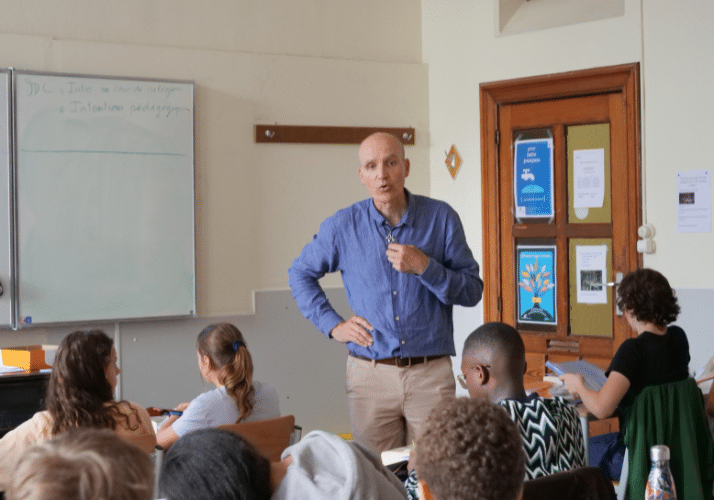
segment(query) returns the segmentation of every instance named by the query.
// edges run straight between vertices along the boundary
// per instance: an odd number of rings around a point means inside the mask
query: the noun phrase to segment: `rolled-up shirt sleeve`
[[[444,247],[444,259],[442,263],[430,256],[427,268],[419,277],[420,281],[443,303],[447,305],[475,306],[481,299],[483,290],[483,282],[479,276],[479,267],[466,241],[465,234],[458,214],[453,211],[449,211],[445,221],[446,225],[446,237]]]

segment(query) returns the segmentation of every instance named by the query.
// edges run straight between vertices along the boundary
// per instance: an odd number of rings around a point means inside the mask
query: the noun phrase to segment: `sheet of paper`
[[[0,365],[0,373],[8,373],[21,372],[26,371],[21,368],[13,366]]]
[[[677,207],[677,233],[704,233],[711,232],[711,182],[710,171],[704,170],[702,171],[683,171],[677,173],[677,192],[678,196]]]
[[[592,149],[574,150],[573,155],[574,177],[574,208],[591,208],[603,206],[605,177],[604,163],[605,153],[603,148],[598,149]]]
[[[603,304],[607,303],[606,273],[607,273],[607,245],[576,245],[576,252],[577,297],[577,303],[596,304]]]

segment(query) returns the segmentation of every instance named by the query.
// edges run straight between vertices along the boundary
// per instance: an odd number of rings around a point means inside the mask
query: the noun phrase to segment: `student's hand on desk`
[[[419,275],[425,271],[429,263],[429,257],[418,248],[412,245],[404,245],[396,243],[390,243],[386,251],[387,258],[392,265],[394,269],[400,272],[409,273]]]
[[[364,347],[368,347],[372,345],[373,339],[368,330],[372,332],[373,328],[365,318],[354,315],[349,319],[340,323],[334,327],[330,334],[332,338],[342,343],[352,342]]]
[[[150,417],[156,417],[163,416],[167,414],[168,410],[164,408],[154,407],[147,407],[146,410]],[[178,405],[171,411],[176,411],[183,412],[190,405],[189,401]]]
[[[582,374],[569,374],[563,374],[558,377],[563,383],[563,384],[568,391],[570,393],[576,397],[580,397],[579,394],[581,389],[584,385],[585,382]]]
[[[147,407],[146,410],[150,417],[158,417],[162,415],[162,414],[165,410],[161,408],[157,407]]]

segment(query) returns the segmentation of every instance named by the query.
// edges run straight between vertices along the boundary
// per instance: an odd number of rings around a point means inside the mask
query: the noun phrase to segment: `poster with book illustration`
[[[556,251],[556,246],[542,246],[521,245],[517,247],[517,268],[518,284],[517,291],[518,313],[518,321],[523,323],[556,325],[557,321],[555,302],[557,288],[555,279]]]

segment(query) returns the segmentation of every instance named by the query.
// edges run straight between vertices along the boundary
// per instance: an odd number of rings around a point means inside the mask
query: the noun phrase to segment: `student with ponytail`
[[[253,367],[251,355],[241,333],[234,325],[227,323],[208,325],[197,337],[197,354],[199,370],[205,380],[215,385],[216,389],[203,393],[189,403],[182,403],[175,408],[176,414],[171,414],[160,426],[157,433],[157,443],[166,448],[180,437],[194,430],[239,422],[247,422],[280,417],[278,396],[274,388],[270,385],[253,380]]]

